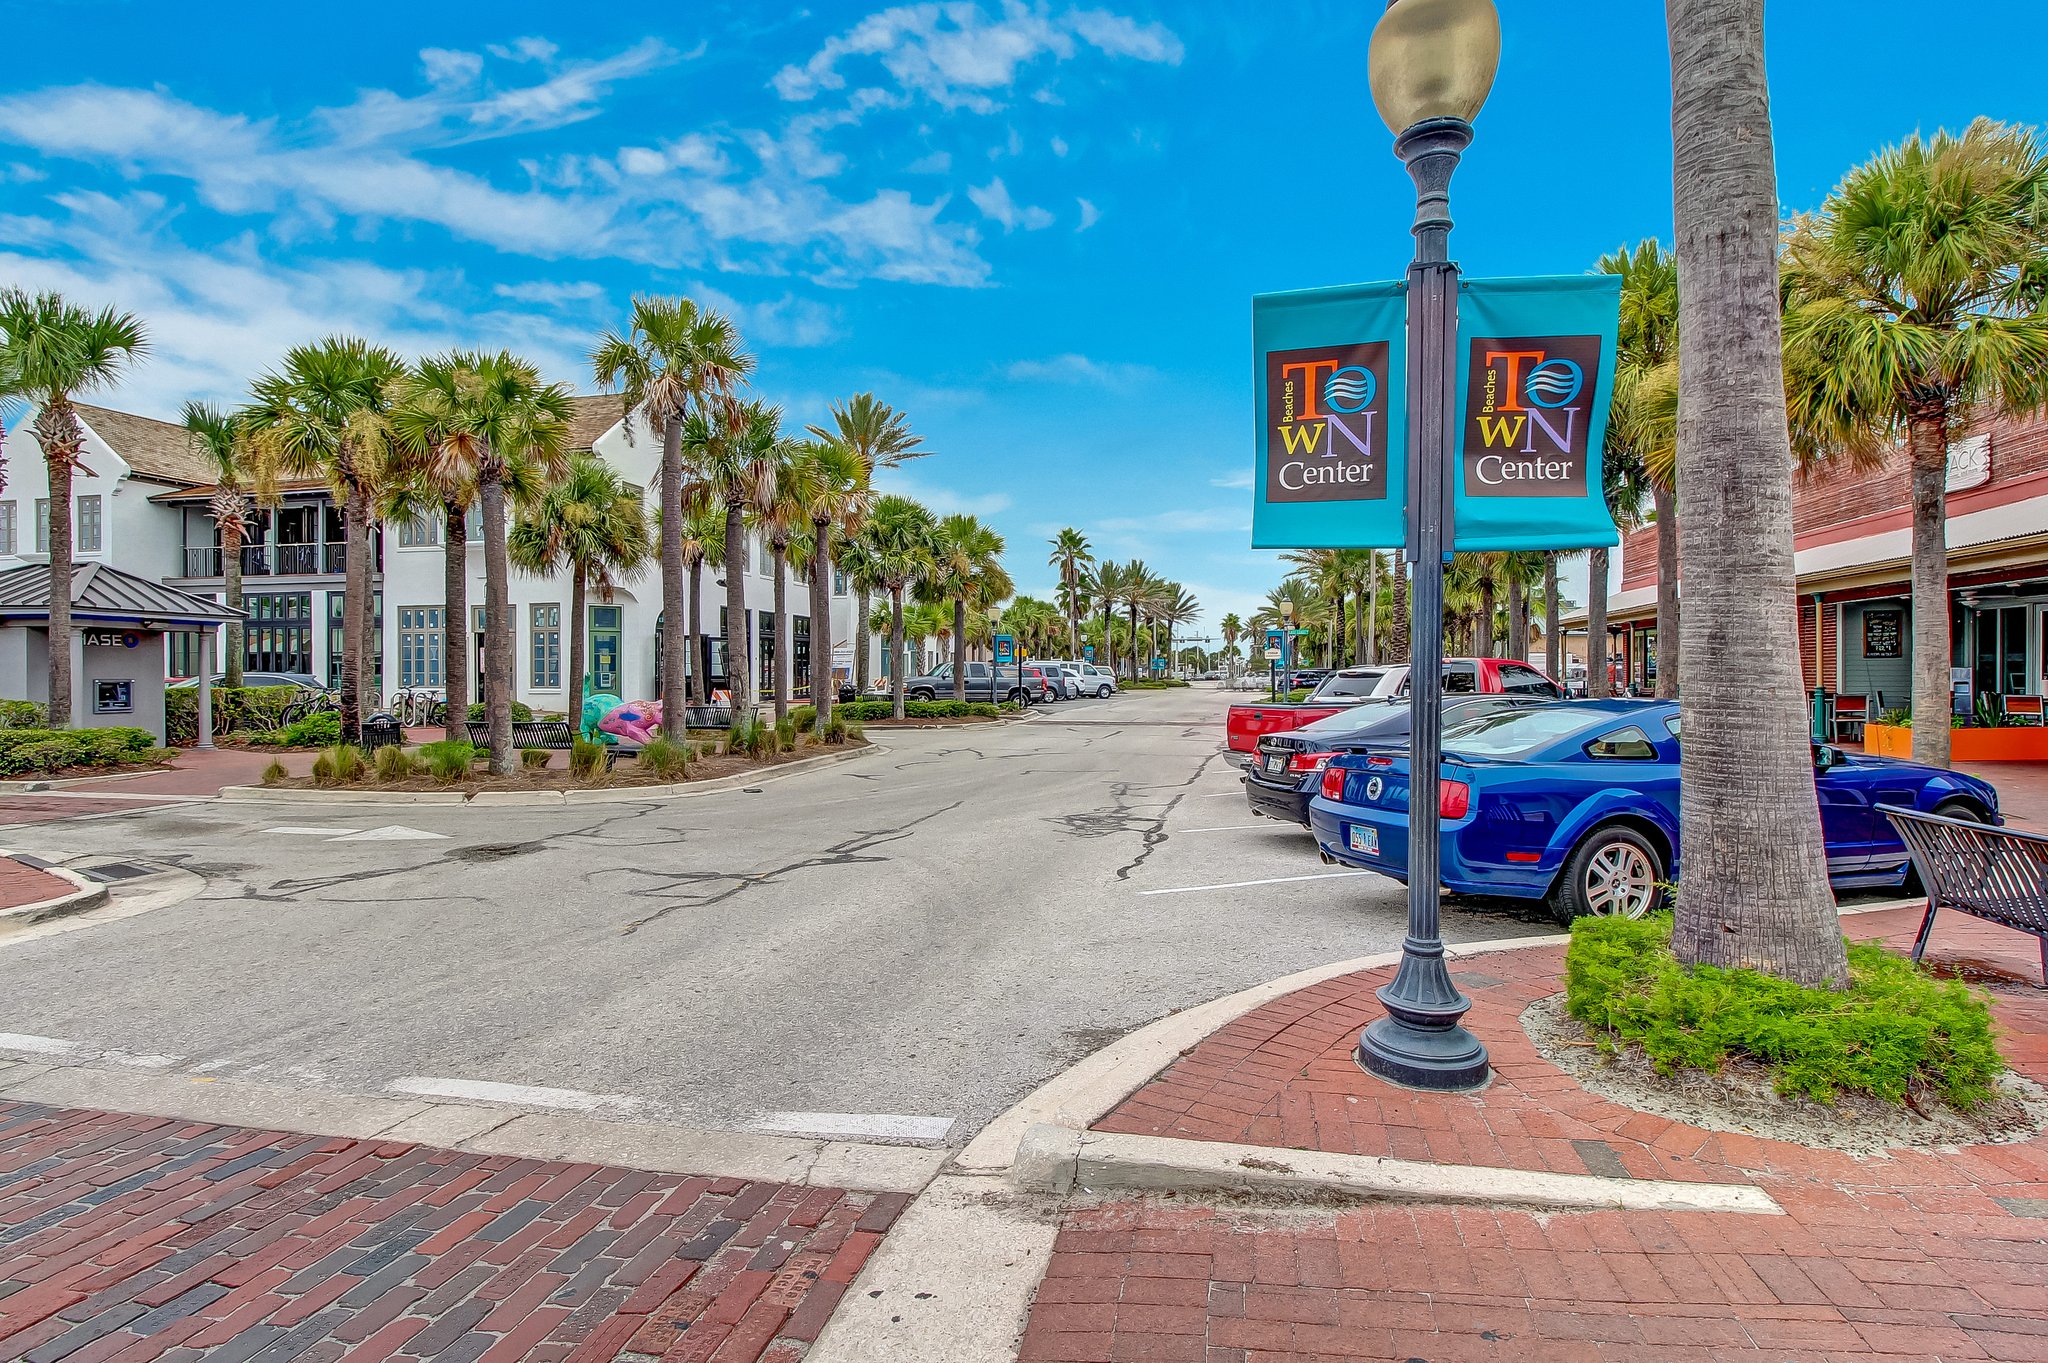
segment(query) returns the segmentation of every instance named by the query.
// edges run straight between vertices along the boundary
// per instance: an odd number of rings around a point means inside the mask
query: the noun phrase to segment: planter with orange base
[[[2048,726],[2011,726],[1994,728],[1977,727],[1951,729],[1951,760],[1957,762],[2048,761]],[[1912,731],[1910,727],[1870,724],[1864,728],[1864,751],[1871,755],[1909,759],[1912,755]]]

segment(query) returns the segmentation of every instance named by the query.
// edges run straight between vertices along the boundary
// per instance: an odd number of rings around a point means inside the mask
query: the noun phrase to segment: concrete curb
[[[1039,1123],[1025,1132],[1009,1180],[1021,1190],[1064,1196],[1076,1193],[1236,1192],[1284,1196],[1291,1199],[1332,1198],[1511,1206],[1555,1211],[1628,1210],[1727,1212],[1783,1215],[1783,1209],[1766,1192],[1753,1186],[1574,1175],[1480,1166],[1443,1164],[1225,1143],[1095,1132]]]
[[[33,866],[76,887],[69,893],[33,903],[0,910],[0,924],[32,924],[97,908],[109,902],[109,891],[107,886],[61,866]],[[12,854],[0,852],[0,857]]]
[[[478,791],[470,794],[454,791],[315,790],[238,786],[222,787],[216,798],[224,802],[238,803],[461,806],[484,808],[527,807],[559,808],[569,805],[658,801],[692,798],[753,787],[836,764],[889,753],[888,747],[872,742],[863,747],[808,757],[770,768],[702,781],[653,786],[605,787],[559,791]]]
[[[1044,1123],[1084,1131],[1193,1046],[1229,1022],[1274,999],[1332,978],[1397,963],[1400,952],[1386,952],[1311,968],[1167,1016],[1129,1034],[1057,1075],[990,1123],[959,1154],[954,1165],[965,1172],[999,1173],[1010,1168],[1029,1127]],[[1568,939],[1559,932],[1446,946],[1452,960],[1499,951],[1561,944]]]

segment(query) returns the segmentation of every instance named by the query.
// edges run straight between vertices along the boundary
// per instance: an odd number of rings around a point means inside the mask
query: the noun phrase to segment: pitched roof
[[[75,565],[71,583],[74,619],[82,623],[98,620],[144,621],[175,623],[226,622],[244,614],[224,605],[123,571],[106,564],[94,562]],[[51,571],[48,563],[31,563],[0,573],[0,618],[47,618],[51,604]]]
[[[622,419],[624,408],[623,398],[616,394],[578,395],[571,399],[574,409],[570,425],[569,449],[574,450],[592,450],[597,440]]]
[[[73,403],[81,419],[141,477],[184,485],[210,482],[217,470],[195,436],[181,425],[83,403]]]

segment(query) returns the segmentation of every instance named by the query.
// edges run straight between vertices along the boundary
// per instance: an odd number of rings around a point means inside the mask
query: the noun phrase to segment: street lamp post
[[[1398,974],[1377,992],[1388,1013],[1361,1033],[1356,1058],[1368,1072],[1398,1083],[1439,1091],[1479,1086],[1488,1079],[1488,1053],[1459,1022],[1470,1005],[1449,976],[1440,929],[1440,782],[1444,556],[1450,546],[1459,270],[1448,253],[1450,179],[1473,134],[1471,123],[1490,89],[1499,58],[1499,19],[1492,0],[1392,0],[1375,27],[1368,61],[1374,104],[1396,135],[1395,148],[1416,184],[1415,253],[1407,275],[1408,425],[1407,558],[1413,566],[1408,900],[1409,920]]]

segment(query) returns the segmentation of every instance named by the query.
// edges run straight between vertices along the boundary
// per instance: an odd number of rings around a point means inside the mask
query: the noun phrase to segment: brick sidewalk
[[[0,857],[0,911],[37,903],[73,893],[78,887],[44,871],[24,865],[8,857]]]
[[[2048,1359],[2048,1139],[1867,1158],[1673,1123],[1596,1099],[1536,1053],[1516,1020],[1529,1002],[1560,989],[1560,946],[1493,954],[1459,963],[1453,972],[1475,1003],[1466,1021],[1488,1044],[1499,1073],[1478,1095],[1426,1095],[1389,1086],[1360,1072],[1349,1053],[1391,969],[1343,977],[1274,1001],[1219,1030],[1097,1124],[1098,1129],[1520,1169],[1757,1184],[1773,1195],[1788,1215],[1597,1213],[1539,1215],[1479,1208],[1395,1207],[1320,1215],[1193,1211],[1134,1201],[1069,1215],[1033,1308],[1021,1358],[1028,1363],[1334,1363],[1338,1360],[1650,1360],[1671,1363],[1852,1358]],[[2019,1072],[2048,1081],[2048,1005],[2033,939],[1958,916],[1942,917],[1929,956],[2021,977],[1993,989],[2003,1051]],[[1918,909],[1845,918],[1851,936],[1911,937]]]
[[[131,1363],[146,1359],[224,1363],[432,1358],[444,1363],[608,1363],[618,1358],[685,1363],[796,1363],[908,1198],[454,1152],[395,1142],[355,1141],[0,1102],[0,1357],[38,1363]]]

